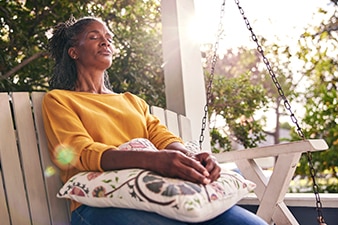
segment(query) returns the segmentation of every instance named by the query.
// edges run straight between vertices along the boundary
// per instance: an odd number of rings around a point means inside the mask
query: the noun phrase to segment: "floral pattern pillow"
[[[69,179],[60,190],[57,196],[60,198],[68,198],[90,206],[99,207],[110,207],[131,208],[155,212],[161,215],[174,219],[187,222],[200,222],[208,220],[216,216],[225,211],[234,205],[247,194],[253,190],[256,186],[253,182],[245,179],[238,173],[231,171],[222,171],[221,176],[217,181],[207,185],[201,185],[179,179],[164,177],[151,171],[139,169],[126,169],[102,172],[82,172]],[[119,147],[122,149],[139,150],[151,148],[156,150],[150,142],[144,139],[135,139]]]

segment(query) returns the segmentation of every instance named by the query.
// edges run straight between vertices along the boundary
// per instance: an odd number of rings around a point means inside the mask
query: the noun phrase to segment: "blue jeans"
[[[260,218],[254,214],[238,206],[234,206],[222,214],[208,221],[199,223],[192,223],[182,222],[170,219],[162,216],[155,213],[137,210],[130,209],[114,208],[99,208],[82,205],[72,213],[71,224],[74,225],[194,225],[226,225],[224,224],[233,225],[267,225],[267,223]]]

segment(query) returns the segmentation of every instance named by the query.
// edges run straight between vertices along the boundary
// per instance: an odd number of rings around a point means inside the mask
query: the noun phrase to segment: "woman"
[[[175,177],[202,184],[207,184],[216,180],[220,175],[220,168],[208,153],[204,152],[191,156],[187,155],[188,151],[182,143],[181,139],[175,136],[159,123],[159,120],[150,114],[148,106],[143,100],[130,93],[116,94],[108,86],[106,70],[111,66],[113,51],[112,40],[113,34],[102,21],[96,18],[86,17],[77,21],[73,18],[56,26],[50,41],[50,48],[51,54],[55,61],[54,73],[50,81],[50,86],[52,90],[45,95],[43,103],[43,113],[45,128],[52,160],[61,170],[61,177],[64,183],[72,176],[81,171],[103,171],[119,169],[136,168],[151,170],[165,176]],[[110,208],[99,208],[91,207],[71,201],[72,225],[84,224],[113,225],[145,224],[178,225],[188,224],[163,217],[154,213],[130,209]],[[202,224],[239,224],[244,225],[267,224],[253,214],[239,207],[235,206],[219,216]],[[116,150],[118,146],[135,138],[145,138],[151,141],[160,151],[130,151]],[[71,149],[74,158],[66,162],[60,160],[60,149]]]

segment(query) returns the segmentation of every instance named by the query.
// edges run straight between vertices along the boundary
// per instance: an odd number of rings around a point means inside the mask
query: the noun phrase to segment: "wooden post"
[[[188,32],[191,31],[192,21],[195,17],[194,0],[161,0],[162,29],[163,35],[163,54],[164,64],[165,86],[166,99],[167,103],[167,108],[180,114],[186,115],[191,120],[192,136],[194,140],[198,140],[201,132],[202,120],[204,113],[204,108],[206,101],[206,95],[203,71],[201,59],[200,44],[191,40],[191,34]],[[209,130],[207,129],[204,134],[203,150],[210,151],[210,143]]]

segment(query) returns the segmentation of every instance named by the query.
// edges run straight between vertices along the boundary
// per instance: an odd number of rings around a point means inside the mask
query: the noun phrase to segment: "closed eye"
[[[109,43],[113,43],[113,37],[109,34],[110,35],[106,35],[106,38]]]
[[[103,37],[103,35],[99,34],[99,32],[95,30],[90,32],[89,33],[88,39],[89,38],[91,40],[95,40],[102,39]],[[105,38],[109,43],[113,43],[113,35],[111,33],[107,33],[105,36]]]
[[[98,38],[98,36],[94,35],[96,36],[89,36],[89,39],[92,40],[97,40]]]

